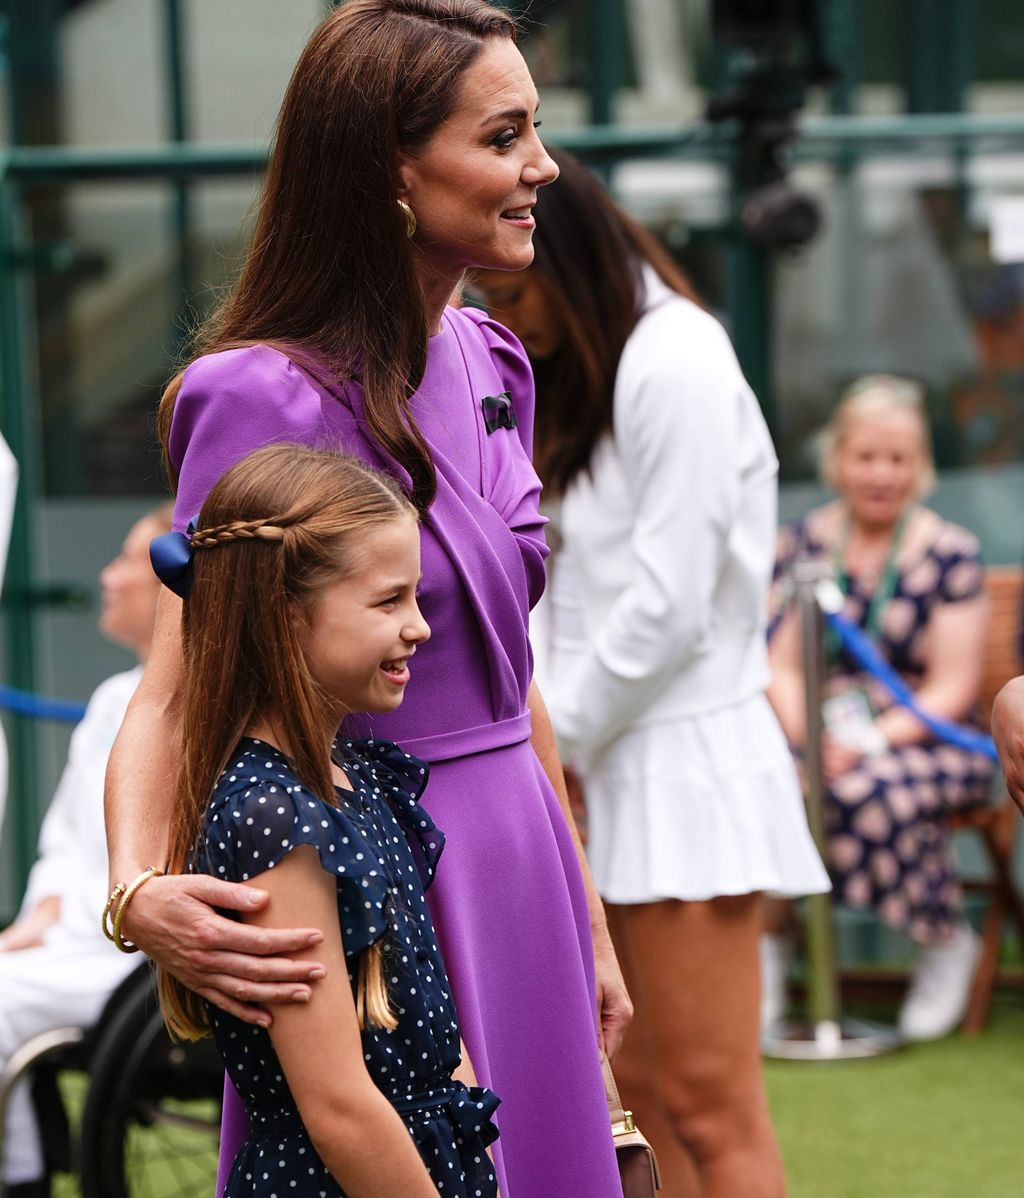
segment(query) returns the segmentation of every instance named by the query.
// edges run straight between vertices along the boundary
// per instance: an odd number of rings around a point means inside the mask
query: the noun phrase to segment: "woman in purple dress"
[[[161,431],[177,489],[176,521],[183,528],[219,475],[256,446],[282,441],[341,447],[399,477],[423,513],[421,607],[434,635],[418,652],[416,677],[401,711],[355,731],[391,737],[432,764],[429,812],[447,835],[445,862],[430,902],[477,1077],[503,1099],[495,1159],[504,1198],[620,1194],[598,1061],[598,1040],[614,1052],[631,1010],[570,820],[549,721],[532,681],[526,614],[543,587],[545,546],[530,455],[533,390],[525,355],[510,334],[478,313],[448,309],[446,302],[469,265],[515,270],[530,264],[536,192],[558,173],[535,133],[537,97],[507,14],[479,0],[352,0],[326,19],[300,58],[282,109],[255,234],[239,283],[200,337],[199,355],[170,386],[161,408]],[[154,878],[133,895],[124,934],[206,999],[252,1022],[269,1023],[275,1003],[307,999],[317,971],[300,959],[313,934],[303,929],[256,930],[222,918],[213,909],[243,909],[249,895],[210,878]],[[178,604],[171,598],[162,608],[151,664],[114,750],[108,798],[112,882],[129,881],[165,854],[181,668]],[[229,1089],[223,1155],[229,1162],[243,1130]]]

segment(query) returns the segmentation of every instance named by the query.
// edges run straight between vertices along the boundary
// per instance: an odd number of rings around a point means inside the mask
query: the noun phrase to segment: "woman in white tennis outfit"
[[[556,151],[561,173],[539,206],[535,265],[512,276],[490,272],[477,280],[495,315],[510,325],[534,358],[538,386],[536,460],[547,487],[562,497],[556,524],[562,541],[552,578],[547,679],[551,719],[586,794],[590,863],[636,1008],[635,1024],[616,1063],[624,1099],[659,1152],[668,1196],[779,1198],[785,1188],[760,1071],[758,946],[761,891],[794,896],[827,890],[827,876],[811,841],[791,757],[766,699],[765,609],[775,544],[777,461],[766,426],[724,331],[697,303],[668,256],[619,209],[579,163]]]

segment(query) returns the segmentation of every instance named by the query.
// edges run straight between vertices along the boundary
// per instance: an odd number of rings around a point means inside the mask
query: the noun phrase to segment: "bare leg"
[[[634,1007],[634,1017],[614,1063],[614,1071],[624,1108],[633,1111],[638,1126],[656,1150],[663,1186],[660,1198],[700,1198],[701,1191],[695,1163],[672,1129],[656,1089],[651,1034],[651,1020],[646,1006],[642,981],[635,972],[630,953],[629,935],[622,916],[632,908],[605,904],[609,929]]]
[[[759,984],[758,941],[761,923],[761,898],[755,894],[693,903],[667,902],[614,907],[614,921],[630,970],[630,989],[644,1025],[647,1058],[657,1064],[653,1072],[664,1119],[651,1121],[651,1130],[663,1143],[666,1123],[695,1164],[699,1187],[686,1189],[686,1178],[674,1179],[667,1195],[703,1198],[782,1198],[785,1192],[782,1164],[771,1123],[762,1079],[759,1037]],[[643,1090],[634,1096],[629,1061],[619,1067],[636,1113],[652,1104]],[[669,1151],[664,1158],[674,1171],[677,1157]]]
[[[791,900],[778,898],[764,897],[762,904],[762,929],[765,934],[772,935],[783,935],[793,930],[795,919],[794,905]]]

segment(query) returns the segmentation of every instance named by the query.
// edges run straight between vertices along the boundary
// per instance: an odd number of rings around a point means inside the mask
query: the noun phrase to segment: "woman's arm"
[[[799,624],[794,610],[789,610],[782,617],[768,647],[770,674],[767,696],[790,746],[802,747],[806,734],[806,711]]]
[[[983,597],[954,603],[939,603],[933,612],[929,624],[924,681],[914,695],[924,709],[940,718],[955,720],[965,717],[978,697],[986,622],[986,605]],[[769,653],[772,675],[768,695],[788,741],[799,748],[804,740],[806,725],[798,625],[791,612],[785,615],[770,644]],[[914,714],[902,706],[892,706],[874,721],[888,744],[895,747],[926,741],[932,734]],[[849,746],[837,744],[826,737],[823,746],[825,779],[832,781],[855,764],[862,754]]]
[[[368,1075],[338,923],[337,882],[322,868],[315,847],[300,844],[259,878],[259,889],[269,896],[269,902],[242,917],[267,935],[294,927],[299,922],[312,923],[322,933],[320,943],[304,956],[324,969],[325,977],[313,990],[308,1004],[274,1004],[270,1036],[310,1139],[337,1183],[353,1198],[437,1198],[438,1193],[403,1121]]]
[[[1008,792],[1024,814],[1024,676],[1019,676],[1007,683],[997,695],[992,712],[991,729],[998,750]]]
[[[0,933],[0,951],[17,951],[42,945],[46,933],[60,918],[61,900],[59,895],[51,895],[42,898],[30,909]]]
[[[268,1014],[252,1004],[308,999],[310,982],[322,975],[316,962],[289,960],[283,954],[300,951],[318,942],[321,935],[303,919],[293,928],[257,929],[223,918],[213,908],[253,912],[267,903],[265,892],[197,875],[154,878],[134,895],[123,920],[123,934],[188,986],[213,1003],[249,1022],[267,1023]],[[178,727],[178,697],[182,671],[180,635],[181,601],[168,591],[161,595],[151,655],[110,755],[105,802],[111,882],[134,879],[149,865],[165,865],[168,849],[168,832],[173,817]]]
[[[560,759],[549,716],[541,694],[535,683],[531,683],[528,700],[532,723],[531,743],[557,795],[573,840],[585,887],[593,939],[599,1020],[599,1044],[611,1059],[618,1050],[633,1014],[633,1009],[609,934],[603,905],[594,885],[571,811]]]
[[[958,720],[967,716],[978,697],[986,631],[987,605],[983,595],[965,601],[937,604],[929,621],[925,654],[925,674],[921,685],[915,692],[915,698],[928,713],[943,719]],[[924,724],[906,708],[894,707],[881,714],[876,722],[889,744],[896,746],[920,742],[932,736]]]

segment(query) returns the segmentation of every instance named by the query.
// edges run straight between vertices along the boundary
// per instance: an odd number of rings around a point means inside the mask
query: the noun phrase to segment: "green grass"
[[[212,1128],[217,1115],[217,1105],[208,1101],[179,1101],[168,1099],[161,1104],[161,1118],[147,1128],[133,1124],[126,1147],[129,1188],[132,1198],[211,1198],[215,1187],[216,1165],[216,1135]],[[76,1120],[80,1115],[86,1084],[84,1075],[67,1073],[61,1077],[62,1092],[71,1119]],[[54,1180],[51,1198],[80,1198],[80,1188],[75,1177],[59,1174]],[[196,1129],[195,1120],[203,1126]]]
[[[972,1041],[955,1034],[937,1043],[911,1046],[871,1060],[828,1063],[766,1062],[766,1074],[772,1110],[787,1169],[791,1198],[1022,1198],[1024,1190],[1024,1004],[1019,993],[998,996],[988,1030]]]
[[[1024,1000],[1018,991],[997,996],[989,1029],[972,1041],[955,1034],[937,1043],[909,1047],[871,1060],[825,1064],[767,1061],[768,1090],[789,1178],[789,1198],[1023,1198],[1024,1187]],[[154,1198],[183,1193],[171,1167],[157,1165],[145,1191]],[[78,1198],[78,1188],[66,1177],[55,1188],[55,1198]]]

